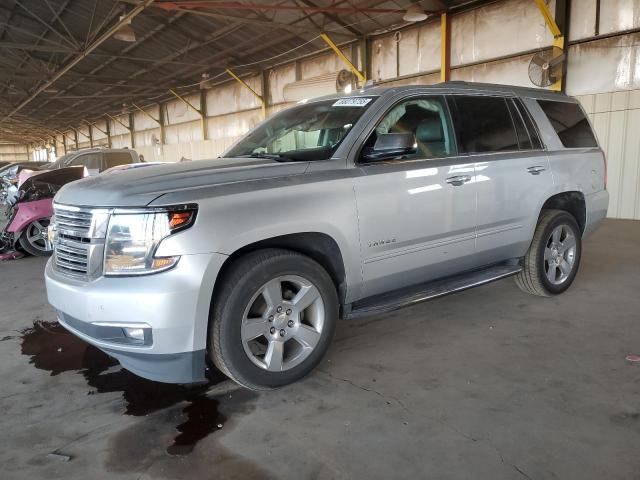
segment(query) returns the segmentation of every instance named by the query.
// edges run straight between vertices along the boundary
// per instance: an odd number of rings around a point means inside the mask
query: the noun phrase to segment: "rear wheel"
[[[338,314],[338,299],[334,284],[327,272],[316,262],[310,258],[294,252],[276,249],[267,249],[248,254],[237,261],[222,279],[222,285],[215,295],[211,321],[210,336],[211,357],[215,365],[236,382],[248,388],[259,390],[274,389],[296,381],[308,374],[321,360],[328,348],[333,335]]]
[[[534,234],[533,240],[524,260],[523,269],[515,278],[516,284],[525,292],[541,296],[550,296],[562,293],[571,285],[578,271],[581,253],[581,231],[574,217],[566,211],[549,209],[542,212]]]
[[[47,229],[50,222],[50,218],[43,218],[30,223],[24,230],[18,241],[19,244],[22,249],[29,254],[35,256],[48,256],[52,254],[52,250],[48,247],[47,238]]]

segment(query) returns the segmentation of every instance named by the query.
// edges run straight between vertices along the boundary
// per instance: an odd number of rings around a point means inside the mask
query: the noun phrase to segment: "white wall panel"
[[[296,69],[295,64],[289,64],[291,65],[281,66],[269,71],[268,77],[270,104],[278,104],[284,102],[283,90],[285,85],[296,80]]]
[[[135,141],[135,148],[139,149],[146,146],[153,146],[160,141],[160,129],[158,125],[156,128],[150,128],[143,131],[137,131],[137,127],[134,135]]]
[[[371,50],[371,70],[374,81],[390,79],[398,76],[397,53],[397,43],[393,35],[387,35],[387,36],[375,39],[372,43]]]
[[[600,143],[607,156],[608,166],[608,188],[610,195],[608,217],[634,219],[640,220],[640,134],[640,90],[627,91],[578,96],[593,124]]]
[[[452,36],[451,65],[453,66],[486,60],[551,45],[553,38],[533,0],[507,0],[469,11],[452,17]],[[550,0],[549,8],[554,11],[556,1]]]
[[[435,84],[440,82],[440,72],[436,73],[409,77],[397,80],[391,80],[384,83],[384,86],[390,86],[413,85],[430,85]]]
[[[249,90],[236,81],[232,81],[208,90],[206,95],[207,115],[212,116],[222,115],[234,112],[260,107],[260,102]],[[253,90],[262,95],[261,76],[255,75],[243,79]]]
[[[569,39],[572,40],[587,38],[595,35],[596,15],[596,6],[597,0],[571,0],[571,14],[569,32]]]
[[[640,0],[603,0],[601,3],[600,26],[600,33],[604,34],[636,28],[640,27]]]
[[[200,118],[199,114],[181,100],[177,99],[170,101],[163,105],[165,109],[165,117],[167,125],[174,125],[197,120]],[[198,94],[184,95],[183,98],[196,108],[200,109],[200,95]]]
[[[342,69],[346,68],[345,64],[333,53],[328,53],[317,57],[300,61],[300,67],[301,79],[312,78],[330,72],[337,72]],[[343,47],[341,50],[346,57],[351,60],[351,47]]]
[[[140,131],[144,130],[157,128],[159,126],[157,122],[145,114],[137,110],[133,112],[134,118],[134,127],[136,131]],[[159,105],[144,107],[143,110],[156,119],[159,119]]]
[[[492,83],[522,86],[529,87],[534,87],[529,80],[528,71],[528,66],[532,56],[526,55],[524,56],[466,67],[463,67],[452,70],[451,75],[452,80],[456,80],[473,82]]]
[[[128,135],[129,130],[121,124],[129,125],[129,119],[128,114],[126,115],[113,116],[119,121],[109,120],[110,124],[110,131],[112,136],[124,135]]]
[[[27,161],[32,160],[28,157],[28,153],[26,145],[12,144],[0,144],[0,161]]]
[[[98,142],[104,140],[108,137],[101,131],[106,131],[107,123],[105,119],[101,119],[94,122],[96,126],[93,126],[92,131],[94,141]]]
[[[572,46],[569,50],[568,63],[567,92],[572,95],[579,95],[628,89],[640,89],[640,34],[632,34],[619,37],[614,37]]]
[[[438,69],[440,65],[440,26],[439,22],[431,22],[420,27],[403,31],[398,44],[399,54],[399,75],[402,76]]]

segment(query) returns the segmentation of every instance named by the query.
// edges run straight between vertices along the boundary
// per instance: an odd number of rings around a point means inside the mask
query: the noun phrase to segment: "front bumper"
[[[60,323],[74,334],[120,361],[123,367],[144,378],[170,383],[191,383],[205,380],[205,365],[208,319],[215,279],[227,256],[220,254],[183,255],[175,268],[166,272],[146,276],[119,278],[102,277],[91,281],[80,281],[61,274],[54,269],[51,260],[47,263],[45,274],[48,301],[57,310]],[[144,328],[144,342],[133,341],[124,334],[124,327]]]

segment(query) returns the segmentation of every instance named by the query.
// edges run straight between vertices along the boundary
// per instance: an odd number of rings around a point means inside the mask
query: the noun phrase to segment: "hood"
[[[20,194],[20,201],[23,202],[39,200],[47,198],[53,198],[57,191],[64,185],[84,177],[86,172],[84,166],[74,166],[52,171],[42,172],[38,172],[23,181],[19,188]]]
[[[155,199],[164,194],[238,182],[302,174],[308,168],[308,162],[290,162],[284,163],[268,159],[238,158],[219,158],[211,160],[201,160],[192,162],[155,165],[111,173],[105,172],[97,176],[84,179],[65,186],[58,192],[55,199],[57,203],[80,206],[103,207],[146,206]]]

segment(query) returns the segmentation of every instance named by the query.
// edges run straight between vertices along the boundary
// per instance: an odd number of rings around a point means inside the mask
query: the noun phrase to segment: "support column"
[[[447,13],[441,13],[441,51],[440,74],[440,78],[441,82],[445,82],[450,81],[451,67],[451,15]]]
[[[160,136],[160,141],[161,145],[164,145],[166,141],[165,126],[166,123],[164,110],[163,105],[163,104],[158,103],[159,109],[159,114]]]
[[[133,113],[129,113],[129,124],[130,140],[131,148],[134,149],[135,147],[135,134],[134,119],[134,115]]]
[[[111,134],[110,131],[110,122],[108,118],[106,120],[106,129],[107,142],[108,148],[112,148]]]
[[[201,125],[203,141],[208,139],[207,113],[206,94],[208,90],[200,90],[200,105]]]

